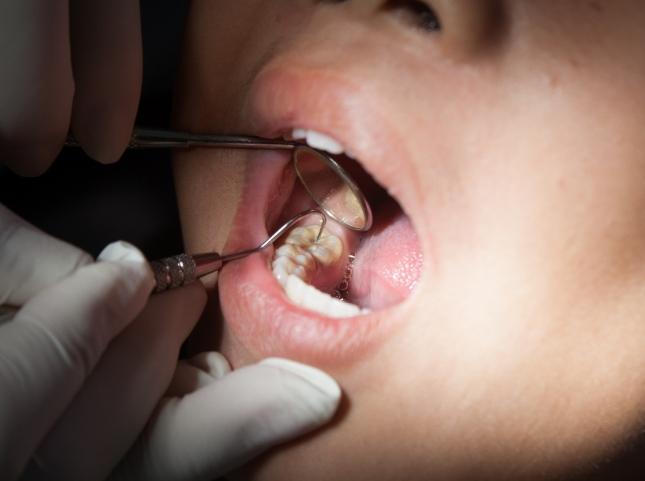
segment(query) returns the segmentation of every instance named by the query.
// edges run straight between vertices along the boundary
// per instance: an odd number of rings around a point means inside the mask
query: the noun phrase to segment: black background
[[[131,151],[126,153],[120,162],[113,165],[101,165],[91,160],[78,149],[64,149],[57,160],[47,173],[37,178],[22,178],[0,166],[0,202],[24,218],[47,232],[82,248],[96,256],[106,244],[116,240],[126,240],[140,247],[150,259],[177,253],[183,249],[168,151]],[[168,127],[172,101],[172,91],[188,2],[168,0],[141,0],[141,7],[144,59],[143,89],[137,124],[154,127]]]

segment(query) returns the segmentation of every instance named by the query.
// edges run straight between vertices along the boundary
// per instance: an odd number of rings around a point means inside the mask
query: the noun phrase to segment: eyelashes
[[[395,13],[400,16],[402,20],[408,24],[425,32],[437,32],[441,30],[441,23],[438,16],[433,8],[426,2],[418,0],[388,0],[384,9]]]
[[[355,7],[354,13],[384,20],[393,28],[402,33],[411,34],[420,41],[428,41],[453,59],[463,60],[479,52],[489,51],[500,46],[508,29],[509,15],[503,2],[499,0],[370,0],[312,0],[319,4],[341,4],[340,10],[346,8],[348,12]]]
[[[441,30],[441,23],[438,16],[435,11],[427,2],[419,0],[387,0],[382,8],[383,10],[397,15],[405,23],[425,32],[437,32]],[[330,4],[345,3],[350,0],[317,0],[318,3],[325,3]]]

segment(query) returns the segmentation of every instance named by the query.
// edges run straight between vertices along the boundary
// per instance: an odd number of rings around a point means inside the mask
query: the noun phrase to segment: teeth
[[[297,129],[293,129],[291,136],[292,140],[305,140],[307,136],[307,131],[306,129],[302,129],[296,128]]]
[[[289,275],[295,275],[306,282],[310,280],[318,265],[328,266],[339,260],[343,250],[342,241],[337,237],[324,230],[318,240],[317,239],[320,228],[317,224],[304,227],[297,227],[290,232],[284,244],[276,250],[272,264],[272,268],[274,275],[280,284],[285,286]]]
[[[284,288],[287,296],[296,305],[330,317],[339,318],[351,317],[369,312],[350,303],[342,301],[320,291],[308,283],[311,279],[319,265],[328,266],[338,261],[343,253],[344,247],[342,241],[337,237],[324,230],[319,239],[317,239],[320,228],[317,224],[304,227],[297,227],[290,232],[284,244],[276,250],[272,264],[273,275]]]
[[[308,131],[306,140],[308,145],[314,148],[326,151],[332,154],[340,154],[344,152],[344,148],[339,142],[332,138],[324,134],[313,131]]]
[[[274,265],[273,268],[273,274],[277,281],[282,285],[286,285],[287,280],[290,275],[284,267],[280,266],[278,267]]]
[[[353,304],[336,299],[308,284],[296,275],[289,275],[286,280],[285,287],[286,294],[293,303],[299,306],[326,316],[336,318],[346,318],[368,313],[368,310],[360,308]]]
[[[319,261],[324,265],[330,265],[333,261],[338,259],[338,256],[329,248],[322,245],[315,245],[310,249],[310,253]]]
[[[298,264],[288,257],[279,257],[274,260],[273,265],[275,267],[283,269],[290,274],[292,273]]]
[[[335,155],[344,153],[345,151],[344,147],[336,140],[325,134],[311,130],[297,128],[292,130],[291,137],[295,140],[305,140],[310,147],[320,150],[322,150]]]
[[[286,243],[291,244],[295,246],[299,246],[314,243],[318,234],[320,227],[313,225],[315,226],[301,227],[297,227],[290,232],[286,240]]]
[[[277,249],[275,253],[275,257],[282,256],[296,256],[298,252],[297,248],[294,245],[290,244],[284,244]]]
[[[279,248],[276,252],[277,255],[285,254],[294,257],[300,254],[303,254],[302,250],[314,256],[318,261],[327,266],[338,260],[343,250],[343,245],[341,239],[324,229],[318,240],[317,238],[320,231],[320,226],[315,225],[304,227],[298,227],[291,231],[286,240],[284,245]]]

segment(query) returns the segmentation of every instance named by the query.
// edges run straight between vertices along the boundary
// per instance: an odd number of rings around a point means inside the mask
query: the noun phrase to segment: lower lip
[[[376,346],[394,323],[397,307],[357,317],[344,319],[328,318],[297,307],[290,302],[268,268],[267,254],[255,254],[247,259],[227,265],[220,276],[219,288],[225,320],[236,340],[258,357],[278,356],[326,365],[343,363],[354,360]]]

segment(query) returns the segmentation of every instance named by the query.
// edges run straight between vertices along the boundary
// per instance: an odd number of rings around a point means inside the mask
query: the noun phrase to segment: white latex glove
[[[123,153],[132,131],[140,94],[142,77],[142,43],[138,0],[3,0],[0,4],[0,123],[0,160],[17,172],[26,175],[36,175],[47,169],[60,150],[71,126],[75,136],[89,155],[102,162],[116,161]]]
[[[317,369],[285,359],[267,359],[257,364],[231,372],[227,361],[220,353],[210,352],[180,363],[169,391],[158,407],[148,427],[124,462],[113,474],[111,479],[163,481],[196,480],[208,481],[218,478],[274,445],[311,431],[328,422],[335,412],[342,393],[335,381]]]
[[[156,480],[158,469],[177,480],[219,475],[270,445],[320,426],[333,415],[340,393],[334,381],[319,371],[282,360],[234,372],[217,382],[209,382],[226,370],[224,361],[203,364],[177,363],[178,350],[202,311],[206,295],[199,284],[148,298],[153,282],[144,257],[133,247],[119,242],[108,247],[94,264],[88,255],[31,227],[0,205],[0,305],[22,306],[13,319],[0,326],[0,471],[5,479],[17,479],[31,458],[25,474],[26,479],[94,480],[106,478],[135,442],[153,413],[152,421],[118,473],[138,480],[142,475]],[[173,379],[170,395],[196,391],[182,398],[166,398],[158,404]]]

